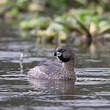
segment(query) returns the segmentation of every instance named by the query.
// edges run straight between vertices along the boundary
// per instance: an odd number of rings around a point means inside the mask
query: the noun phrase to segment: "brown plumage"
[[[55,52],[54,55],[55,56],[59,59],[57,60],[52,61],[50,60],[45,62],[41,65],[39,65],[33,68],[28,72],[29,74],[29,76],[33,77],[31,78],[42,79],[56,79],[60,80],[58,79],[67,80],[74,80],[75,82],[76,77],[75,79],[74,64],[74,55],[72,47],[68,46],[61,46],[63,47],[58,47]]]

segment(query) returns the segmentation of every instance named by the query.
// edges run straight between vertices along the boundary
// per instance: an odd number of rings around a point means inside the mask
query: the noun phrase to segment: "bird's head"
[[[54,55],[55,56],[61,61],[66,63],[67,62],[72,61],[70,60],[74,60],[74,55],[73,48],[69,46],[63,46],[59,47],[55,50]]]

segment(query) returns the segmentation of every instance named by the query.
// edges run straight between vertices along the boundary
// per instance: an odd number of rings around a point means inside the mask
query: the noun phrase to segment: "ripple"
[[[95,59],[90,57],[90,56],[89,52],[83,52],[79,49],[78,48],[74,49],[76,53],[77,58],[77,64],[75,69],[77,77],[77,82],[76,80],[75,86],[72,82],[66,81],[44,81],[46,80],[40,81],[35,81],[32,79],[28,78],[26,73],[20,72],[20,65],[19,67],[20,59],[20,54],[24,52],[24,57],[23,61],[24,71],[28,70],[31,67],[29,66],[33,67],[37,63],[53,58],[52,55],[53,48],[48,49],[50,48],[42,47],[44,48],[38,47],[36,48],[33,42],[31,41],[25,41],[19,40],[15,37],[8,39],[8,40],[4,37],[3,37],[0,42],[1,42],[0,47],[0,109],[3,110],[13,110],[11,109],[20,110],[18,109],[25,110],[29,109],[32,110],[44,110],[42,109],[49,110],[55,110],[60,109],[67,110],[71,110],[75,109],[80,110],[97,110],[95,109],[104,110],[108,107],[110,107],[110,70],[109,66],[110,62],[110,58],[109,51],[103,53],[102,52],[100,57]]]

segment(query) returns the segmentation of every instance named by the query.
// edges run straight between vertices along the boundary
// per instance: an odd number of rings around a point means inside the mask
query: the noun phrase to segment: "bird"
[[[40,64],[37,66],[36,66],[28,71],[29,76],[32,78],[38,79],[42,79],[45,80],[43,79],[56,80],[71,80],[75,81],[76,79],[75,72],[74,72],[75,56],[73,49],[71,46],[66,45],[64,46],[57,47],[54,53],[54,57],[55,56],[58,58],[55,60],[50,60],[46,61],[41,64]]]

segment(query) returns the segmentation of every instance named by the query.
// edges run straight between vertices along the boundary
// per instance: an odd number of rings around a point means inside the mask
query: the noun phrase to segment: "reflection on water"
[[[74,48],[76,55],[76,67],[75,69],[77,77],[77,81],[76,81],[75,85],[70,81],[54,81],[40,80],[30,79],[26,74],[28,70],[36,65],[40,62],[50,59],[52,59],[55,57],[52,57],[53,48],[48,48],[44,47],[42,48],[38,47],[36,48],[34,43],[35,42],[27,39],[19,39],[21,38],[13,36],[15,37],[9,37],[1,36],[0,39],[0,109],[3,110],[13,110],[11,109],[20,110],[37,110],[44,110],[42,109],[49,110],[63,109],[66,110],[72,110],[73,108],[77,110],[109,110],[110,104],[110,67],[109,69],[110,63],[110,49],[108,48],[100,52],[101,53],[98,57],[94,58],[91,58],[91,57],[88,50],[82,50],[78,48]],[[23,65],[24,72],[22,74],[20,65],[21,59],[20,61],[20,56],[22,53],[24,54]]]
[[[73,94],[74,92],[74,82],[72,81],[59,81],[45,80],[41,80],[31,79],[30,77],[29,81],[32,87],[36,90],[40,89],[41,87],[45,89],[47,89],[47,90],[49,93],[55,95],[53,94],[58,94],[56,95],[60,94],[58,95],[65,94]]]

